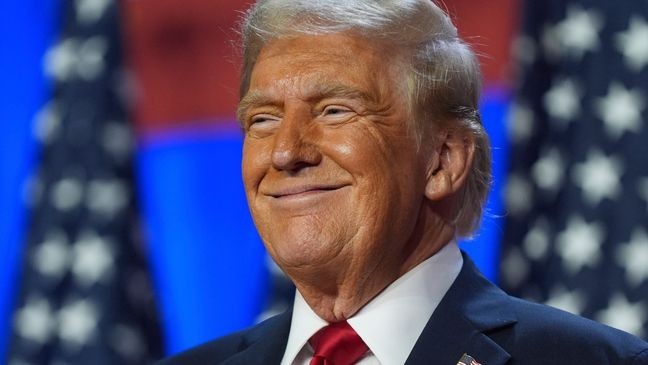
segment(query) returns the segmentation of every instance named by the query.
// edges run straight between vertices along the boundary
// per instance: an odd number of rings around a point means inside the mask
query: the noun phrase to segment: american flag
[[[522,34],[514,44],[519,70],[516,100],[510,119],[512,150],[506,196],[508,211],[501,276],[503,286],[511,293],[548,304],[624,330],[644,338],[648,337],[648,1],[566,0],[536,1],[528,0],[525,4]]]
[[[475,359],[470,356],[464,353],[456,365],[482,365],[475,360]]]
[[[125,73],[121,68],[121,53],[117,5],[109,0],[72,0],[61,3],[65,5],[62,37],[46,55],[45,70],[54,82],[54,99],[39,113],[36,131],[42,144],[41,166],[31,185],[31,220],[29,236],[24,255],[21,290],[13,317],[13,334],[9,351],[8,364],[143,364],[161,356],[161,342],[151,288],[136,230],[136,218],[133,194],[131,157],[133,139],[126,121],[123,99]]]

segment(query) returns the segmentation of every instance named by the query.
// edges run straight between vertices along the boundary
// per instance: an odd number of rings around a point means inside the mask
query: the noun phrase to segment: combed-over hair
[[[478,110],[481,76],[477,60],[470,47],[459,38],[456,28],[446,13],[430,0],[260,0],[245,14],[241,29],[243,40],[243,65],[240,88],[241,98],[247,93],[252,70],[259,54],[266,43],[274,39],[296,36],[352,32],[370,41],[378,41],[404,53],[408,58],[410,67],[404,72],[408,87],[410,110],[420,143],[426,143],[425,136],[435,135],[427,132],[440,125],[471,133],[475,141],[475,153],[472,167],[458,202],[459,206],[454,221],[458,236],[470,236],[478,226],[491,181],[491,162],[489,141],[482,124]]]

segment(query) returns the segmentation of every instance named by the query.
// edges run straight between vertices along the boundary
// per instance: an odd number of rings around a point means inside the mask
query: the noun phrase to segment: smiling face
[[[396,53],[356,37],[334,34],[292,38],[272,41],[263,48],[252,71],[249,89],[240,104],[239,113],[245,132],[243,156],[243,178],[251,212],[263,241],[275,261],[293,278],[310,272],[322,276],[335,271],[336,276],[344,274],[393,276],[419,243],[418,228],[423,219],[427,170],[430,165],[430,154],[418,149],[410,124],[403,68],[398,61],[387,61]]]

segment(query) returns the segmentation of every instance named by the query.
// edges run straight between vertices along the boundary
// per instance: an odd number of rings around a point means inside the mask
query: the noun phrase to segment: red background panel
[[[130,66],[134,73],[137,97],[134,117],[140,128],[160,127],[165,128],[179,123],[208,121],[217,118],[233,118],[238,97],[238,69],[235,47],[236,34],[233,30],[240,16],[240,12],[249,7],[249,2],[238,0],[225,1],[219,0],[128,0],[123,2],[124,33]]]
[[[448,0],[444,3],[459,30],[461,36],[472,45],[479,56],[484,76],[484,84],[490,86],[497,86],[506,87],[510,86],[512,75],[511,44],[518,29],[521,9],[521,0]]]
[[[137,94],[134,116],[140,130],[167,129],[179,124],[213,123],[234,118],[238,94],[239,61],[236,51],[237,36],[234,30],[242,12],[253,1],[229,0],[127,0],[122,2],[126,45],[129,63],[135,77]],[[510,77],[510,47],[512,36],[517,26],[519,0],[447,0],[444,4],[458,25],[462,37],[472,44],[480,56],[486,85],[508,86]]]

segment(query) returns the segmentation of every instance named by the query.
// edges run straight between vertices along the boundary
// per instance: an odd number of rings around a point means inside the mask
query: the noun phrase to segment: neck
[[[401,260],[394,260],[389,255],[354,258],[345,257],[338,261],[316,267],[308,267],[295,268],[286,271],[308,304],[318,316],[330,323],[342,321],[351,317],[394,281],[436,253],[454,238],[454,229],[438,219],[431,229],[429,224],[423,224],[427,229],[414,233],[402,253]]]

